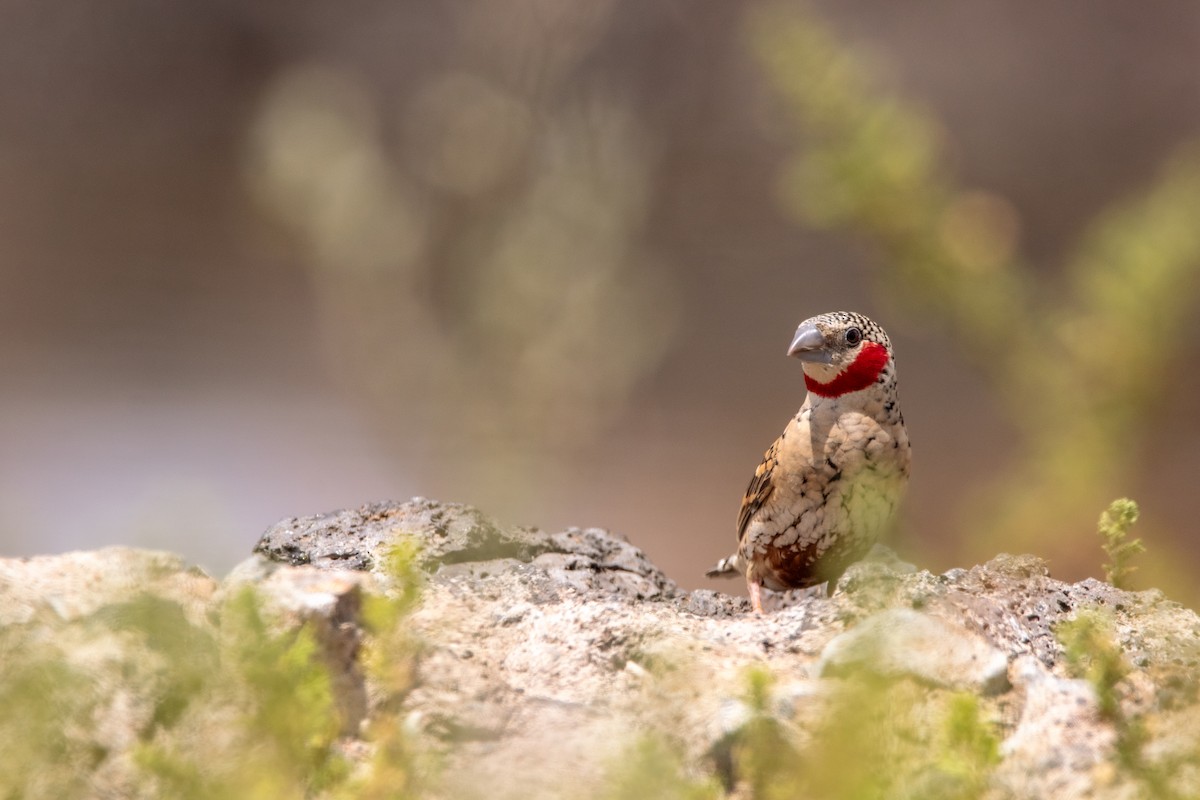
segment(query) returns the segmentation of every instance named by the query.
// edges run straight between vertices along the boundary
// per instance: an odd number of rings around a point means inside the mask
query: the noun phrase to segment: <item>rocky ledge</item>
[[[497,524],[472,508],[418,499],[283,521],[264,533],[251,557],[220,583],[167,554],[121,549],[0,561],[0,634],[28,651],[33,640],[54,653],[36,662],[87,675],[86,719],[46,721],[69,731],[53,739],[62,754],[86,753],[68,777],[13,770],[0,784],[11,796],[40,796],[31,786],[103,797],[152,797],[162,793],[165,768],[146,754],[167,736],[178,754],[180,719],[192,730],[207,730],[202,707],[164,676],[162,635],[221,643],[231,596],[253,586],[274,631],[311,631],[317,658],[329,672],[337,755],[359,779],[377,765],[379,721],[393,719],[422,758],[408,769],[437,776],[425,782],[430,797],[734,796],[738,797],[839,796],[839,772],[884,788],[869,796],[1030,798],[1184,796],[1197,791],[1197,655],[1200,651],[1200,618],[1155,591],[1125,592],[1093,579],[1070,585],[1053,579],[1037,557],[1002,555],[983,565],[935,575],[903,563],[881,548],[845,574],[830,597],[801,593],[776,597],[776,611],[754,616],[745,600],[707,591],[683,591],[625,539],[593,527],[552,533]],[[419,597],[399,622],[411,644],[411,674],[390,690],[364,660],[382,631],[363,619],[371,599],[409,590],[387,555],[407,543],[423,576]],[[148,596],[175,622],[135,637],[124,623]],[[16,666],[0,678],[0,700],[30,689]],[[2,724],[0,744],[16,748],[23,736]],[[885,778],[871,774],[895,755]],[[617,791],[632,781],[641,793]]]

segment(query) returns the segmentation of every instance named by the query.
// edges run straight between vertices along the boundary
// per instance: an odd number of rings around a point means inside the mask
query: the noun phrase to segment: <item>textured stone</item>
[[[491,572],[507,570],[518,564],[532,564],[559,583],[589,592],[640,599],[678,595],[678,588],[636,548],[621,538],[601,529],[573,529],[551,534],[532,528],[498,525],[471,507],[416,498],[404,503],[381,502],[327,514],[287,519],[271,527],[259,540],[255,552],[277,562],[293,565],[310,565],[323,569],[380,570],[386,550],[405,540],[415,540],[419,545],[421,563],[430,572],[444,571],[448,575],[471,574],[483,579]]]
[[[974,633],[927,614],[901,608],[885,610],[869,618],[851,630],[832,639],[822,653],[815,672],[823,676],[843,675],[856,669],[866,669],[884,677],[910,677],[937,686],[975,691],[984,694],[996,694],[1008,688],[1006,655]]]
[[[97,753],[86,794],[114,798],[148,796],[133,772],[132,752],[157,723],[170,679],[169,649],[215,658],[201,643],[219,635],[221,601],[250,585],[263,598],[275,631],[309,627],[333,676],[335,700],[344,720],[342,751],[365,763],[371,747],[357,738],[364,722],[383,714],[398,714],[443,766],[445,796],[466,796],[482,785],[490,798],[552,798],[587,795],[641,731],[656,731],[680,747],[692,772],[712,771],[731,787],[738,783],[733,758],[742,728],[759,712],[771,716],[792,746],[803,749],[822,723],[847,674],[861,668],[885,676],[935,716],[957,692],[974,692],[1001,741],[1001,762],[988,779],[987,798],[1091,797],[1120,800],[1137,794],[1115,757],[1119,736],[1112,720],[1101,717],[1092,685],[1070,677],[1055,630],[1084,610],[1105,612],[1130,671],[1117,686],[1121,714],[1146,720],[1145,758],[1180,759],[1194,748],[1200,619],[1156,592],[1127,593],[1092,579],[1071,585],[1054,580],[1036,557],[1000,556],[983,565],[935,575],[899,561],[884,549],[846,571],[833,595],[795,591],[776,596],[773,613],[752,615],[745,599],[709,591],[683,592],[623,538],[595,528],[549,532],[498,525],[471,508],[418,499],[287,521],[273,527],[221,586],[167,554],[118,549],[0,562],[0,631],[18,631],[86,676],[93,727],[72,729],[84,751]],[[386,699],[364,674],[361,646],[371,641],[360,614],[365,598],[392,585],[381,566],[385,552],[399,542],[417,543],[428,582],[403,631],[420,641],[413,685],[402,697]],[[753,667],[775,676],[764,711],[747,705],[747,671]],[[131,620],[150,601],[166,641],[149,640]]]
[[[133,599],[147,593],[178,601],[193,621],[198,621],[216,589],[216,582],[199,570],[187,568],[182,559],[170,553],[110,546],[101,550],[12,559],[0,559],[0,625],[25,624],[41,620],[67,622],[87,617],[105,606]]]
[[[344,734],[355,734],[368,712],[367,689],[359,657],[363,636],[361,617],[364,587],[373,588],[369,575],[343,570],[322,570],[309,566],[274,570],[255,586],[266,601],[266,608],[280,618],[278,624],[290,627],[309,626],[321,649],[321,656],[332,674],[334,698],[342,719]]]
[[[1114,728],[1100,720],[1096,692],[1087,681],[1059,677],[1046,671],[1032,656],[1019,656],[1013,667],[1014,683],[1024,696],[1024,704],[1019,722],[1002,745],[1003,762],[995,777],[998,783],[1022,797],[1068,798],[1089,796],[1095,789],[1101,766],[1113,762],[1116,736]]]
[[[801,740],[827,706],[826,678],[860,667],[930,687],[928,692],[971,691],[987,698],[1003,739],[1004,761],[994,774],[993,789],[1005,797],[1127,797],[1131,787],[1096,766],[1112,763],[1113,726],[1096,716],[1094,694],[1087,683],[1063,677],[1062,649],[1054,630],[1082,609],[1111,610],[1122,647],[1131,663],[1147,668],[1124,681],[1131,686],[1142,681],[1142,711],[1171,694],[1171,686],[1193,686],[1181,672],[1194,658],[1199,619],[1155,592],[1128,593],[1094,580],[1069,585],[1050,578],[1045,563],[1034,557],[1001,555],[984,565],[934,575],[903,563],[883,547],[845,573],[832,597],[802,590],[775,595],[772,614],[752,615],[745,599],[708,591],[681,592],[630,544],[597,528],[548,534],[489,523],[470,509],[416,501],[383,514],[408,520],[399,534],[434,543],[423,550],[432,581],[412,623],[431,643],[406,707],[423,719],[427,733],[451,743],[451,771],[462,785],[487,785],[495,797],[556,797],[598,776],[600,765],[613,757],[613,731],[663,729],[698,764],[721,766],[741,724],[752,716],[744,701],[746,667],[760,665],[778,677],[770,709]],[[534,752],[538,770],[513,770]],[[320,548],[292,556],[319,559]]]

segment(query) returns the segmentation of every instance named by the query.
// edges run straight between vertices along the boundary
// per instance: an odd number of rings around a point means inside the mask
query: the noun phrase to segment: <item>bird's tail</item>
[[[745,574],[745,565],[743,560],[739,554],[736,553],[728,557],[722,559],[712,568],[705,572],[705,576],[710,578],[719,577],[729,578]]]

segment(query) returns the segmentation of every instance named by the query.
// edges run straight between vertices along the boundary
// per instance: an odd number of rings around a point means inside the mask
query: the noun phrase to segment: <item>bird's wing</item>
[[[781,439],[777,439],[766,452],[749,484],[743,499],[739,513],[737,527],[737,538],[740,543],[750,520],[769,499],[775,488],[773,477],[778,464]]]

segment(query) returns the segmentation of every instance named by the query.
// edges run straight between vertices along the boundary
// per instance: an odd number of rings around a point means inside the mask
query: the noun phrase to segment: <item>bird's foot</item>
[[[748,585],[752,607],[757,614],[765,614],[762,601],[762,585],[751,581]]]

